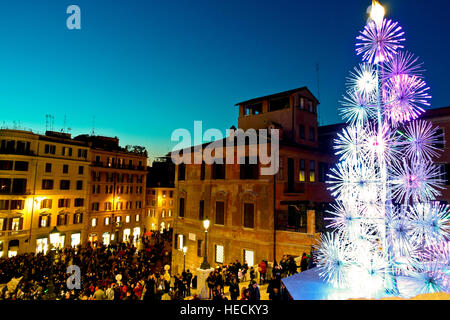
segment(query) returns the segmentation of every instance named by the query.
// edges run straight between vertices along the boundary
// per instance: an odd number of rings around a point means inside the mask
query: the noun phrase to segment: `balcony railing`
[[[284,193],[289,193],[300,194],[305,193],[305,183],[297,183],[289,184],[287,181],[284,185]]]

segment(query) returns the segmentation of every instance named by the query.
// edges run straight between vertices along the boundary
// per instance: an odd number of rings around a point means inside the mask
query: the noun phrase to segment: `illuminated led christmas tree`
[[[335,139],[335,150],[341,161],[329,172],[329,189],[336,201],[331,211],[330,226],[333,231],[323,234],[316,255],[320,276],[338,288],[350,288],[359,296],[376,296],[383,292],[395,295],[450,291],[449,270],[450,208],[436,201],[443,186],[441,169],[432,162],[439,154],[438,144],[443,137],[438,135],[437,127],[428,122],[418,119],[431,98],[422,74],[422,63],[412,54],[404,51],[404,33],[398,23],[384,18],[384,9],[377,1],[373,1],[368,22],[357,38],[356,53],[362,57],[362,63],[351,72],[347,82],[348,89],[342,102],[341,114],[348,125]],[[408,293],[399,293],[397,279],[405,276],[413,281]]]

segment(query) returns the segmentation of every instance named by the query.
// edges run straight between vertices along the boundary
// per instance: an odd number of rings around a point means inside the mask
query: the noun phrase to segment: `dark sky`
[[[365,24],[370,0],[295,0],[93,0],[1,0],[0,38],[2,42],[0,53],[0,91],[1,119],[10,128],[15,121],[25,128],[32,128],[43,133],[45,129],[45,114],[52,114],[55,118],[55,131],[64,127],[64,117],[73,134],[90,133],[95,119],[95,134],[119,136],[122,144],[139,144],[148,147],[151,157],[163,155],[175,145],[170,139],[173,129],[184,128],[193,131],[193,120],[203,120],[203,129],[214,128],[224,131],[238,121],[236,102],[306,85],[317,95],[316,63],[320,63],[320,123],[325,124],[340,122],[337,109],[348,73],[361,59],[354,54],[354,39]],[[406,33],[406,47],[425,62],[427,81],[431,87],[433,107],[450,106],[448,73],[450,69],[450,1],[438,0],[381,0],[387,11],[387,17],[400,23]],[[82,30],[67,30],[66,25],[66,7],[75,3],[81,8]]]

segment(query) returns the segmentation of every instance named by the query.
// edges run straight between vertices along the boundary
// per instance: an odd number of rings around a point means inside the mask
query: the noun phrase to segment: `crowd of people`
[[[170,288],[164,289],[165,284],[171,280],[167,276],[168,270],[164,270],[164,266],[170,264],[171,258],[171,240],[172,236],[170,232],[154,233],[141,239],[141,250],[137,250],[132,242],[128,242],[106,245],[94,243],[88,243],[85,247],[65,248],[56,253],[48,254],[40,253],[36,254],[30,253],[18,255],[14,257],[0,259],[0,283],[7,283],[17,278],[17,283],[13,286],[4,285],[0,290],[0,300],[37,300],[46,299],[89,300],[133,300],[157,298],[156,293],[160,291],[160,299]],[[67,285],[68,274],[67,269],[70,265],[79,266],[81,279],[79,288],[69,289]]]
[[[0,284],[10,283],[0,287],[0,300],[37,300],[48,299],[71,300],[182,300],[191,296],[191,288],[197,288],[197,278],[189,269],[177,274],[171,274],[170,266],[171,258],[171,242],[172,236],[170,232],[152,234],[141,239],[139,250],[130,242],[106,245],[95,243],[89,243],[84,247],[66,248],[54,254],[24,254],[9,258],[0,258]],[[281,263],[274,262],[271,269],[267,261],[263,260],[256,266],[249,266],[238,261],[217,268],[207,276],[206,283],[210,299],[217,301],[224,300],[245,300],[256,301],[261,299],[260,285],[268,284],[267,293],[270,300],[289,300],[290,297],[281,279],[314,266],[312,257],[303,252],[299,267],[293,257],[283,256]],[[67,269],[70,265],[79,266],[81,278],[80,287],[69,289],[67,283],[68,276]],[[192,299],[199,299],[195,293]],[[229,289],[225,295],[225,286]],[[245,281],[249,285],[242,286]],[[269,269],[272,274],[268,275]]]

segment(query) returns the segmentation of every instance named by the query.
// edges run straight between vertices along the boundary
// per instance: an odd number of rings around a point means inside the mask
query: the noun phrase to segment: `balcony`
[[[0,149],[0,154],[17,155],[33,156],[35,155],[34,151],[30,150],[25,150],[7,149]]]
[[[286,194],[301,194],[305,193],[305,183],[291,183],[285,182],[284,185],[283,192]]]

